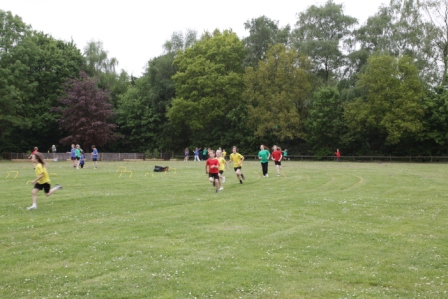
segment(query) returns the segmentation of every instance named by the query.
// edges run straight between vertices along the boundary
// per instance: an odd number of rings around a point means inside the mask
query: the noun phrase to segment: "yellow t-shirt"
[[[226,151],[223,151],[222,153],[222,157],[225,158],[226,156]]]
[[[43,175],[41,179],[36,182],[40,184],[50,183],[50,179],[47,171],[45,167],[40,163],[39,162],[36,166],[35,170],[36,176],[39,176],[40,174],[44,174]]]
[[[218,170],[220,170],[224,171],[225,169],[226,164],[226,160],[222,157],[218,157],[220,158],[217,158],[220,164]]]
[[[230,155],[230,160],[233,161],[234,167],[234,168],[242,166],[242,164],[243,156],[241,154],[237,153],[233,153],[231,154]]]

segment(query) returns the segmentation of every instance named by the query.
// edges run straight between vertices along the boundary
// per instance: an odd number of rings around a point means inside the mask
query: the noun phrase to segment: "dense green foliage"
[[[74,43],[57,40],[41,32],[36,32],[19,17],[0,10],[0,151],[26,151],[35,146],[46,149],[72,136],[67,127],[61,126],[61,115],[55,112],[67,108],[59,100],[65,97],[63,84],[69,80],[79,78],[81,70],[94,78],[98,89],[110,94],[108,101],[114,111],[109,121],[124,138],[115,141],[99,142],[101,150],[152,152],[182,151],[185,147],[230,147],[237,144],[242,151],[253,151],[260,143],[281,145],[289,149],[290,154],[307,154],[328,155],[339,147],[344,154],[413,155],[447,154],[448,130],[446,123],[448,117],[446,84],[448,76],[448,0],[392,0],[378,9],[363,23],[344,12],[344,6],[329,0],[322,5],[310,5],[307,10],[297,13],[297,23],[280,27],[279,22],[262,15],[243,23],[249,35],[241,39],[230,29],[204,33],[198,39],[196,31],[176,32],[165,42],[161,55],[148,61],[146,71],[138,79],[118,69],[118,59],[109,56],[101,41],[91,41],[80,51]]]

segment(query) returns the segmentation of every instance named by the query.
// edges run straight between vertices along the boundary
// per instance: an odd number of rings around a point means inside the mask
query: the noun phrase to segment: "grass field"
[[[262,178],[259,162],[245,162],[243,170],[247,180],[240,186],[232,170],[226,172],[225,190],[216,194],[205,173],[204,162],[146,162],[100,162],[99,169],[73,169],[68,162],[49,162],[52,184],[61,184],[64,188],[48,198],[38,192],[38,210],[26,211],[31,204],[31,185],[26,183],[36,178],[31,163],[0,162],[0,259],[1,263],[0,298],[326,298],[448,298],[448,164],[283,162],[282,176],[276,177],[273,163],[269,165],[270,178]],[[152,173],[155,164],[171,166],[169,173]]]

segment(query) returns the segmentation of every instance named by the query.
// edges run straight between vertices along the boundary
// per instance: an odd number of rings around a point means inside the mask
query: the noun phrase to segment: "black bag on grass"
[[[155,166],[153,171],[156,172],[164,172],[168,171],[169,167],[167,165],[166,167],[160,166]]]

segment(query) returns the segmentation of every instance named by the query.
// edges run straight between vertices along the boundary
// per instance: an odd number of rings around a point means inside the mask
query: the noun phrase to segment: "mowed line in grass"
[[[227,179],[223,192],[215,194],[205,174],[203,163],[169,162],[170,167],[177,168],[177,173],[158,173],[154,177],[144,176],[154,163],[122,164],[134,172],[131,179],[120,177],[115,171],[119,163],[101,163],[98,170],[61,168],[51,182],[64,184],[64,189],[46,200],[40,192],[38,211],[26,211],[32,186],[23,184],[35,175],[31,168],[27,178],[19,176],[15,181],[2,182],[1,216],[4,221],[1,229],[2,259],[5,263],[5,284],[15,288],[0,288],[1,296],[27,297],[30,289],[36,297],[56,297],[58,292],[96,297],[136,298],[147,297],[185,298],[190,296],[224,298],[298,298],[361,297],[370,298],[427,296],[442,294],[446,267],[446,208],[447,190],[439,183],[444,180],[435,174],[445,165],[333,163],[285,162],[282,171],[286,176],[277,177],[272,163],[269,178],[255,177],[262,170],[258,162],[245,162],[243,170],[247,178],[242,186],[237,182],[233,170],[225,172]],[[0,163],[2,169],[11,163]],[[2,193],[11,195],[6,201]],[[19,262],[23,271],[16,271]]]

